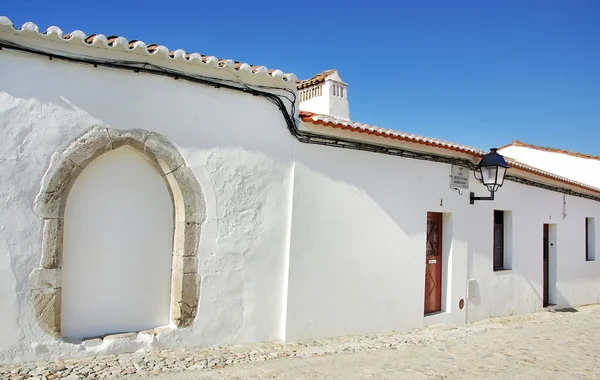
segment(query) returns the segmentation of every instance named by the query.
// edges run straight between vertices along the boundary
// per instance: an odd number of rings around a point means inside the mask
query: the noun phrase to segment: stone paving
[[[462,326],[441,326],[406,332],[327,339],[284,344],[278,343],[144,352],[5,366],[0,366],[0,379],[76,379],[80,378],[97,379],[156,375],[156,379],[258,379],[269,378],[288,379],[321,378],[325,379],[402,378],[410,379],[433,378],[487,378],[552,379],[557,378],[600,379],[600,351],[596,348],[600,340],[600,304],[578,308],[569,312],[545,312],[513,317],[497,318]]]

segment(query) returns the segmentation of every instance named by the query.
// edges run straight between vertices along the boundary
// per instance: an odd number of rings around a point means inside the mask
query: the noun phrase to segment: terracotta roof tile
[[[402,132],[394,130],[381,128],[365,124],[339,119],[329,116],[317,114],[301,110],[299,115],[302,120],[313,124],[353,131],[360,133],[380,136],[384,138],[399,140],[414,143],[442,148],[482,156],[484,152],[476,148],[432,138]]]
[[[397,131],[335,118],[330,116],[317,114],[305,111],[300,111],[299,116],[302,121],[318,126],[328,127],[345,130],[357,133],[373,135],[385,139],[390,139],[429,146],[452,151],[465,153],[475,157],[482,157],[485,152],[476,148],[471,147],[446,141]],[[522,163],[518,161],[506,158],[506,160],[510,167],[518,169],[535,175],[554,180],[589,191],[591,191],[600,195],[600,189],[550,173],[545,171]]]
[[[108,37],[102,34],[86,34],[78,30],[64,34],[60,28],[52,26],[40,33],[38,25],[31,22],[26,23],[16,29],[9,18],[0,15],[0,32],[6,32],[17,35],[24,34],[47,40],[60,40],[75,44],[82,44],[107,49],[129,51],[148,56],[160,58],[168,58],[198,65],[204,64],[216,68],[222,68],[223,70],[236,71],[240,74],[245,73],[255,74],[257,79],[267,77],[271,85],[281,87],[293,87],[297,79],[294,74],[286,74],[279,70],[269,70],[262,66],[257,66],[226,59],[221,59],[196,53],[187,53],[182,50],[170,50],[163,46],[155,44],[146,45],[142,40],[128,40],[122,37],[112,35]],[[246,80],[255,77],[245,76]]]
[[[332,70],[327,70],[318,74],[317,74],[310,78],[305,80],[297,80],[297,89],[301,89],[315,85],[324,82],[327,77],[332,74],[337,70],[333,69],[330,69]]]

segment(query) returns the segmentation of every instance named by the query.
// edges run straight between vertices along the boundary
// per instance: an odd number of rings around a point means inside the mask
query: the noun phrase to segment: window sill
[[[586,262],[592,262],[596,261],[596,259],[586,259]]]
[[[494,273],[500,274],[511,273],[512,271],[513,270],[508,268],[505,268],[501,269],[494,269]]]

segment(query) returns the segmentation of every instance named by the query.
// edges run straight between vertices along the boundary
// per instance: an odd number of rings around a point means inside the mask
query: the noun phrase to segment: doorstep
[[[450,314],[451,313],[441,311],[443,312],[441,312],[433,313],[425,315],[423,319],[423,327],[427,327],[446,324],[446,319]]]

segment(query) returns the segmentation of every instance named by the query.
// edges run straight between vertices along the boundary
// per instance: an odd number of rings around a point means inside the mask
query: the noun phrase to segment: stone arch
[[[157,169],[166,184],[173,203],[174,213],[173,256],[171,279],[171,293],[170,318],[177,328],[183,328],[191,326],[198,309],[200,279],[197,272],[198,261],[197,252],[202,224],[205,219],[205,205],[200,184],[176,147],[163,136],[158,133],[137,129],[123,131],[99,126],[95,126],[69,144],[65,150],[52,156],[50,165],[42,180],[41,189],[35,200],[34,206],[35,212],[43,219],[43,234],[40,266],[32,271],[29,277],[29,283],[35,317],[41,328],[47,333],[55,337],[61,337],[61,277],[64,218],[64,212],[69,191],[78,176],[88,164],[104,153],[126,145],[135,149],[153,166]]]

